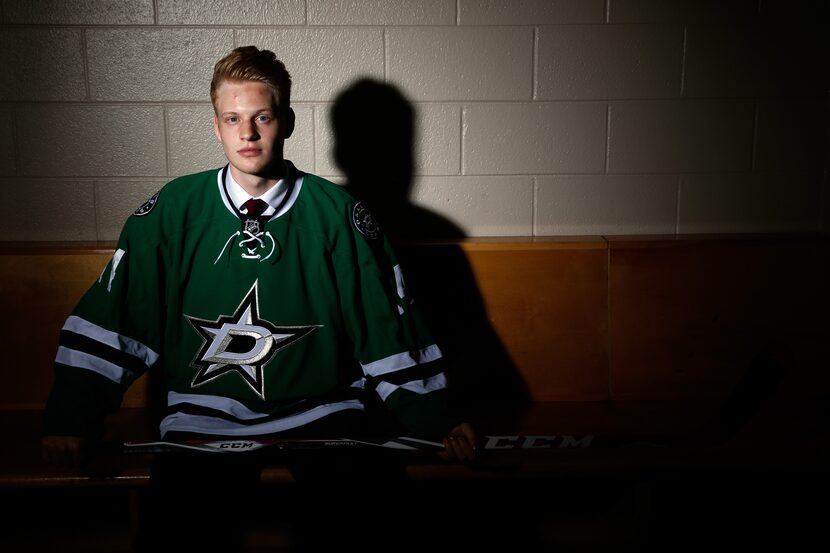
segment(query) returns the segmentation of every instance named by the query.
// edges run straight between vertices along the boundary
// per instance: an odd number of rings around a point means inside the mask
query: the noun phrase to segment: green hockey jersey
[[[227,187],[228,167],[174,179],[143,205],[126,221],[113,257],[71,314],[62,329],[55,367],[56,380],[46,409],[45,434],[92,436],[100,434],[103,416],[119,407],[125,388],[149,369],[165,371],[168,410],[160,425],[161,435],[174,431],[227,436],[265,435],[296,428],[341,410],[365,409],[367,393],[376,394],[410,433],[435,439],[446,433],[454,422],[446,414],[446,379],[438,362],[442,355],[407,293],[401,270],[389,243],[364,206],[341,187],[316,176],[297,172],[289,162],[284,203],[271,217],[245,220],[230,198]]]

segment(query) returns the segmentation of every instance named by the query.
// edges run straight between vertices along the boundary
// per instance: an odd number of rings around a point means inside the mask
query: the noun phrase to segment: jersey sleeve
[[[154,243],[152,228],[157,222],[149,216],[133,215],[127,222],[119,239],[117,249],[97,280],[88,289],[62,327],[54,366],[55,378],[44,416],[44,434],[99,438],[103,433],[104,416],[120,407],[124,392],[131,383],[159,361],[164,327],[164,275],[160,250]]]
[[[366,380],[391,411],[404,430],[422,438],[439,439],[461,421],[449,415],[447,381],[443,370],[442,353],[425,323],[416,302],[408,294],[403,271],[388,240],[373,223],[362,204],[352,206],[351,232],[346,240],[348,247],[340,249],[335,261],[342,309],[356,358],[362,368]]]

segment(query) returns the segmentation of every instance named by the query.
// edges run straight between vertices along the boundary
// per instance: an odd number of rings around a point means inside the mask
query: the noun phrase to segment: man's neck
[[[278,166],[280,170],[271,171],[268,176],[255,175],[243,173],[239,171],[231,164],[230,171],[233,178],[243,189],[247,193],[253,197],[259,197],[275,186],[284,176],[284,163],[280,162]]]

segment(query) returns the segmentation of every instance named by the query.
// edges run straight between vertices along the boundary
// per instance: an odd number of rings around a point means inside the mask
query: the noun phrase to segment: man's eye
[[[235,117],[227,117],[225,121],[229,124],[233,124],[237,122],[239,118]]]
[[[257,120],[262,123],[266,123],[271,121],[271,117],[266,115],[262,115],[258,116]]]

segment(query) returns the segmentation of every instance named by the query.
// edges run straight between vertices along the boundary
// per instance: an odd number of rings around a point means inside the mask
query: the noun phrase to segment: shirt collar
[[[287,191],[287,184],[284,179],[280,179],[276,184],[258,198],[266,202],[269,207],[263,212],[262,216],[269,216],[275,214],[276,208],[280,206]],[[238,210],[242,211],[242,205],[252,197],[233,178],[230,170],[226,171],[227,189],[231,200]]]

